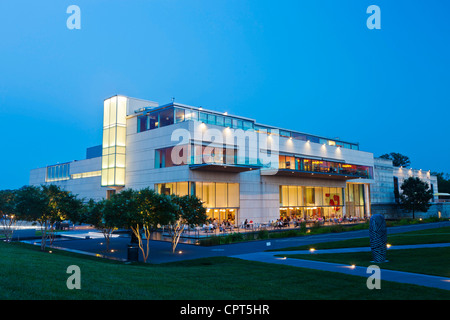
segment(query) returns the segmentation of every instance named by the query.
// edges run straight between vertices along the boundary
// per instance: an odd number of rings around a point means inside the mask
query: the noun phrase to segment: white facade
[[[363,218],[371,215],[371,202],[382,203],[393,203],[393,165],[374,158],[372,153],[360,151],[358,145],[349,143],[258,124],[254,120],[175,103],[160,106],[155,102],[119,96],[105,100],[103,153],[94,158],[72,162],[57,168],[49,167],[32,170],[30,176],[30,185],[55,183],[85,199],[100,200],[112,192],[119,192],[124,188],[140,189],[150,187],[160,192],[182,194],[195,194],[203,200],[211,218],[221,220],[230,218],[236,225],[245,220],[263,223],[282,218],[341,218],[351,215]],[[184,147],[182,165],[174,165],[173,147]],[[210,157],[205,160],[205,152]]]

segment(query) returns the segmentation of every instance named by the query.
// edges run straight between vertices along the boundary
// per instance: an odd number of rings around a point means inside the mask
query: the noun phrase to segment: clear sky
[[[410,157],[414,169],[450,172],[449,124],[450,120],[450,44],[450,1],[313,0],[69,0],[1,0],[0,5],[0,108],[2,151],[0,158],[0,189],[20,187],[28,183],[31,169],[61,162],[84,159],[86,147],[102,144],[102,100],[117,93],[168,104],[174,96],[177,102],[252,118],[261,123],[360,143],[361,150],[371,152],[376,156],[391,152],[399,152]],[[366,25],[368,5],[377,4],[381,10],[381,30],[369,30]],[[81,10],[81,30],[69,30],[66,25],[69,5],[78,5]]]

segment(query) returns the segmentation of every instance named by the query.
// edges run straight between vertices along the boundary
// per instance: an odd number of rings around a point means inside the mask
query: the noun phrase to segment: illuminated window
[[[125,164],[126,142],[126,111],[128,102],[126,97],[116,96],[104,101],[104,117],[102,163],[101,186],[125,186]],[[140,124],[144,125],[145,120],[140,119]]]

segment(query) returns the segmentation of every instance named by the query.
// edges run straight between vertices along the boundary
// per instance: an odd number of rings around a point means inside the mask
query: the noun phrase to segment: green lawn
[[[432,248],[414,249],[396,250],[392,249],[387,251],[387,263],[380,264],[380,268],[395,270],[441,276],[450,277],[450,247],[445,248]],[[388,235],[388,243],[394,247],[400,245],[406,245],[436,243],[450,243],[450,227],[440,228]],[[361,266],[367,267],[372,264],[372,256],[371,252],[350,253],[328,254],[318,254],[301,255],[301,254],[286,255],[286,257],[321,261]],[[307,250],[312,247],[316,249],[332,249],[358,247],[370,247],[369,238],[362,238],[333,242],[321,243],[310,245],[274,250],[275,251]]]
[[[398,245],[425,244],[432,243],[450,243],[450,227],[444,227],[440,228],[437,228],[389,235],[387,243],[393,246]],[[306,245],[270,250],[267,251],[286,251],[307,250],[311,248],[320,249],[335,249],[340,248],[363,247],[370,247],[370,242],[368,237],[364,238],[354,239],[340,241],[319,243],[312,245]]]
[[[450,248],[428,248],[424,249],[388,250],[386,257],[389,262],[377,264],[380,268],[385,269],[394,270],[431,275],[441,276],[450,278]],[[346,253],[332,254],[282,255],[289,258],[293,258],[313,260],[352,265],[368,267],[369,265],[373,265],[371,252],[361,252],[357,253]]]
[[[300,268],[245,261],[237,259],[221,257],[203,259],[159,265],[127,264],[55,250],[51,253],[38,251],[37,247],[21,244],[0,242],[0,299],[147,299],[164,300],[168,299],[187,300],[211,299],[218,300],[246,300],[269,299],[275,300],[302,299],[404,299],[450,299],[449,291],[388,282],[384,282],[381,290],[369,290],[366,286],[366,278]],[[68,265],[78,265],[81,270],[81,290],[67,290],[66,283],[69,276],[66,272]]]

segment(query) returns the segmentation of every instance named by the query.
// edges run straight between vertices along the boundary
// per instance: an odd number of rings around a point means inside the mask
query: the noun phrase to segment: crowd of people
[[[218,231],[221,232],[232,231],[236,228],[237,229],[252,229],[256,226],[260,226],[277,228],[294,227],[300,227],[301,223],[311,224],[318,223],[323,225],[327,223],[334,224],[351,223],[364,221],[365,218],[354,217],[350,216],[346,216],[342,217],[336,217],[332,218],[320,217],[312,217],[308,219],[293,217],[294,218],[286,217],[271,221],[267,224],[256,224],[251,220],[246,219],[238,226],[234,225],[234,221],[226,220],[220,222],[217,218],[213,219],[209,219],[201,228],[205,233]]]

